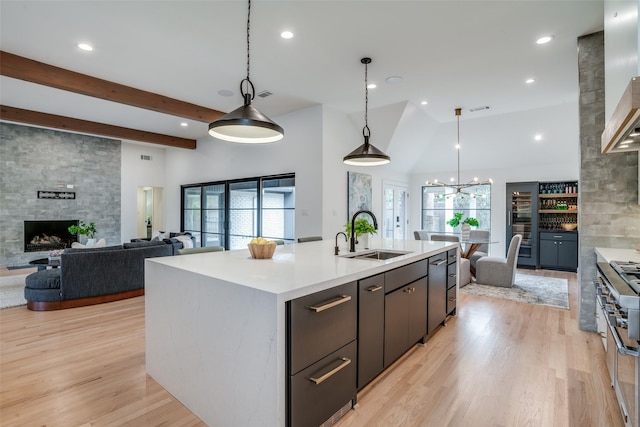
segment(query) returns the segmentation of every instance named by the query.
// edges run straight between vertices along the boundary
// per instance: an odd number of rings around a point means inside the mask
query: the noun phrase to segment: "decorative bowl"
[[[578,224],[576,223],[565,223],[561,224],[562,228],[567,231],[571,231],[576,229]]]
[[[249,250],[253,259],[271,259],[275,251],[277,245],[273,241],[272,243],[262,244],[248,244]]]

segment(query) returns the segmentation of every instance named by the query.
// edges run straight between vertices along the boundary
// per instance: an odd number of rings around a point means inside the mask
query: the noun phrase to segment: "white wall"
[[[128,242],[131,238],[140,237],[137,228],[137,216],[138,208],[137,201],[138,187],[166,187],[165,176],[165,148],[160,148],[153,146],[123,141],[121,152],[121,242]],[[150,155],[152,160],[141,160],[141,155]]]
[[[638,15],[640,8],[640,0],[605,0],[604,5],[605,53],[605,121],[609,120],[630,80],[634,77],[640,75],[640,63],[638,59],[640,52],[640,33]]]
[[[323,195],[323,208],[324,212],[323,235],[324,239],[334,239],[337,233],[344,230],[344,225],[349,221],[347,205],[348,193],[347,175],[348,171],[372,175],[372,211],[381,225],[383,208],[383,180],[392,181],[409,185],[410,174],[394,172],[388,165],[381,166],[365,167],[350,166],[343,163],[343,157],[363,143],[362,129],[355,126],[349,117],[340,112],[324,106],[323,135],[323,180],[324,184]],[[383,142],[379,145],[375,145],[379,148],[388,145]],[[372,136],[376,128],[371,123]]]
[[[347,171],[372,174],[373,195],[372,210],[378,219],[382,219],[383,183],[391,181],[398,184],[407,184],[409,191],[409,219],[408,236],[412,238],[412,231],[420,228],[421,188],[425,181],[434,177],[432,172],[407,173],[395,171],[389,166],[359,167],[343,165],[342,157],[364,142],[360,130],[346,114],[326,106],[316,106],[275,118],[285,130],[285,138],[278,143],[262,145],[247,145],[227,143],[208,138],[199,140],[196,151],[172,148],[157,149],[131,144],[123,144],[122,213],[123,242],[135,236],[135,193],[138,186],[164,187],[166,229],[180,230],[180,185],[294,172],[296,176],[296,237],[315,235],[322,235],[326,239],[333,239],[347,222]],[[477,138],[486,142],[482,150],[504,157],[501,164],[509,166],[486,168],[483,162],[463,158],[461,170],[462,179],[475,176],[494,179],[492,203],[492,231],[500,242],[492,248],[494,254],[504,254],[506,182],[577,180],[579,167],[577,114],[575,104],[571,103],[539,111],[519,113],[505,117],[488,117],[489,125],[473,126]],[[533,147],[527,137],[513,133],[513,145],[507,154],[503,153],[502,145],[494,144],[485,129],[491,129],[501,122],[519,123],[526,119],[551,129],[564,129]],[[455,174],[455,157],[453,162],[446,162],[449,171],[435,173],[435,177],[443,179]],[[451,124],[443,124],[436,134],[442,139],[452,129]],[[140,161],[140,154],[152,154],[154,162]],[[159,163],[166,151],[164,164]],[[421,164],[417,164],[416,169],[424,168]],[[565,126],[560,127],[557,122],[563,122]]]
[[[296,237],[322,234],[322,107],[316,106],[272,119],[284,128],[285,136],[281,141],[270,144],[238,144],[225,142],[208,137],[198,140],[196,150],[167,149],[165,197],[166,209],[165,221],[168,230],[180,230],[180,185],[288,173],[296,173]]]

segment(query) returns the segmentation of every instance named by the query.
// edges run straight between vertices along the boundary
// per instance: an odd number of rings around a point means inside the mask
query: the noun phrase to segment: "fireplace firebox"
[[[24,221],[24,252],[46,251],[66,248],[71,246],[72,243],[77,240],[77,236],[69,233],[68,228],[73,225],[78,225],[79,220],[54,220],[50,221]]]

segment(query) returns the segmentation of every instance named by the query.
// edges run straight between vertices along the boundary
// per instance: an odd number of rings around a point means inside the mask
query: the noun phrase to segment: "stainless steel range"
[[[607,358],[607,364],[611,378],[626,426],[640,427],[640,392],[638,388],[640,371],[638,367],[640,340],[640,263],[629,261],[613,261],[609,263],[603,262],[597,262],[598,273],[596,278],[597,298],[600,311],[599,315],[606,320],[607,327],[605,332],[601,332],[606,340]]]

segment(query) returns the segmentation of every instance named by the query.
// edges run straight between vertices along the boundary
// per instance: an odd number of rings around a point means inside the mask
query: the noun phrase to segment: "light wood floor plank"
[[[609,381],[602,346],[596,334],[579,331],[577,324],[577,280],[575,274],[543,271],[523,273],[569,278],[570,311],[483,297],[461,295],[458,316],[450,319],[424,347],[416,346],[359,394],[359,406],[338,422],[338,427],[401,426],[505,426],[594,426],[619,427],[623,425]],[[30,312],[24,306],[0,310],[0,426],[205,426],[202,422],[145,373],[144,336],[144,296],[128,300],[52,312]]]

